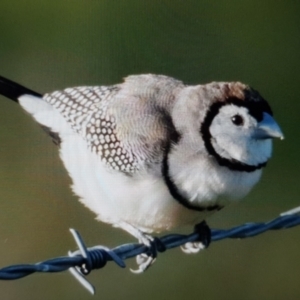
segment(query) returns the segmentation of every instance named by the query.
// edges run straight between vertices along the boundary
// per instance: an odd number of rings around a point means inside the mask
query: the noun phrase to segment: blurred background
[[[81,0],[22,1],[0,0],[0,74],[42,93],[78,85],[107,85],[121,82],[129,74],[156,73],[175,77],[189,84],[237,80],[250,84],[268,100],[285,135],[285,141],[275,141],[273,157],[264,172],[262,180],[242,203],[227,208],[207,221],[214,228],[226,228],[253,221],[266,221],[275,217],[280,213],[299,205],[300,148],[299,127],[300,14],[300,4],[295,1],[252,1],[164,0],[139,1]],[[89,246],[101,244],[111,247],[134,240],[127,234],[94,220],[95,216],[80,204],[69,188],[71,182],[58,157],[57,148],[33,120],[12,102],[0,96],[0,266],[38,261],[65,254],[76,247],[68,230],[70,227],[78,229]],[[161,254],[153,267],[145,274],[137,276],[110,263],[104,269],[94,272],[88,278],[97,288],[95,299],[256,299],[300,299],[300,227],[285,231],[271,232],[246,240],[229,240],[213,243],[209,249],[197,255],[185,255],[178,248]],[[66,272],[58,274],[38,274],[16,281],[0,281],[1,299],[91,299],[90,295]],[[127,265],[134,266],[133,259]]]

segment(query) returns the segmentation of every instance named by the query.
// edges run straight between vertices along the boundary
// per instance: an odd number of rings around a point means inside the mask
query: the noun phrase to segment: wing
[[[119,85],[104,87],[79,87],[71,88],[44,95],[44,100],[60,112],[71,126],[87,143],[89,149],[93,152],[100,156],[102,161],[107,164],[110,168],[127,173],[133,173],[139,170],[160,162],[163,158],[164,150],[176,132],[168,112],[168,106],[174,97],[162,97],[162,93],[158,91],[156,83],[156,89],[150,88],[142,84],[142,88],[137,89],[138,83],[129,81]],[[156,80],[161,82],[161,77]],[[166,101],[161,101],[161,99],[166,99]]]

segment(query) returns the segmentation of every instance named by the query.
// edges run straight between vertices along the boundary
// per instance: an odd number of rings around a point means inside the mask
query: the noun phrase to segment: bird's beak
[[[283,133],[282,132],[279,126],[276,122],[272,116],[267,113],[263,113],[263,119],[260,123],[259,121],[257,128],[255,130],[253,137],[256,139],[264,139],[277,138],[284,139]]]

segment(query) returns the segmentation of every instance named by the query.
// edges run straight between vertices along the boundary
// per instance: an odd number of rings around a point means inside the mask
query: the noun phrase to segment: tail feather
[[[42,97],[42,95],[19,84],[12,81],[1,76],[0,77],[0,94],[16,102],[18,102],[19,97],[23,95],[30,95],[38,97]]]
[[[49,134],[55,144],[59,145],[61,141],[59,134],[59,131],[63,128],[67,127],[66,122],[60,114],[54,110],[54,109],[50,104],[45,101],[41,101],[43,96],[40,94],[21,85],[10,80],[0,76],[0,94],[20,104],[22,108],[30,114],[41,126],[47,134]]]

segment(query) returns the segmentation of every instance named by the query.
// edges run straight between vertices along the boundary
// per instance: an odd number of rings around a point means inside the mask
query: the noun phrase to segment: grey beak
[[[263,119],[262,121],[258,123],[258,127],[255,129],[254,136],[252,136],[256,139],[262,139],[277,138],[284,139],[283,133],[282,132],[279,126],[276,122],[272,116],[267,113],[263,113]]]

